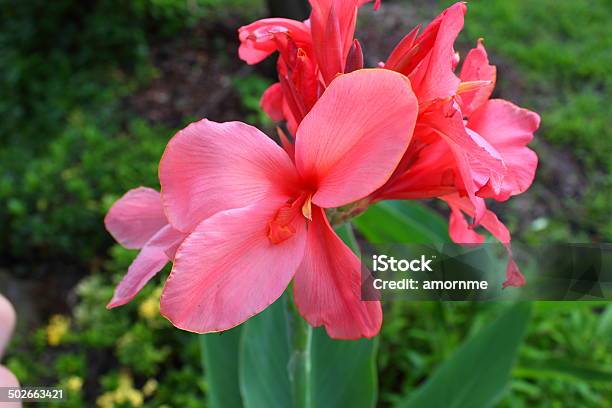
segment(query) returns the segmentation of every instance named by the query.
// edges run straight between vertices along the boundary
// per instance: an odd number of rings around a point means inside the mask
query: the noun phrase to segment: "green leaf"
[[[345,408],[375,407],[377,398],[377,381],[376,358],[378,339],[362,339],[354,341],[333,340],[329,338],[323,328],[313,330],[311,350],[312,366],[312,394],[311,399],[313,407]],[[337,234],[358,256],[360,251],[351,223],[346,223],[336,229]]]
[[[608,305],[609,301],[605,300],[603,301],[538,301],[534,302],[534,311],[540,313],[551,313],[560,312],[573,311],[579,308],[587,308],[604,307]]]
[[[377,396],[376,356],[378,339],[364,339],[353,341],[331,340],[321,327],[313,331],[311,355],[312,355],[312,407],[347,408],[375,407]]]
[[[264,311],[248,320],[244,325],[240,348],[240,385],[245,407],[249,408],[268,407],[289,407],[293,405],[292,385],[290,381],[288,368],[290,363],[291,347],[286,309],[286,295],[282,297]]]
[[[242,329],[240,326],[224,332],[201,335],[200,340],[202,351],[203,364],[205,368],[205,374],[208,386],[207,390],[208,402],[208,406],[212,408],[237,408],[242,407],[242,402],[240,394],[238,378],[238,362],[239,342]]]
[[[245,408],[287,407],[301,406],[301,401],[295,401],[291,375],[293,362],[284,301],[277,301],[264,312],[248,321],[244,326],[241,348],[240,367],[240,384]],[[342,341],[329,339],[323,328],[313,329],[309,350],[310,362],[309,378],[305,382],[307,395],[308,407],[351,408],[370,408],[375,406],[377,394],[377,385],[375,360],[377,344],[377,340]]]
[[[609,384],[612,378],[612,367],[589,364],[582,363],[560,358],[554,358],[541,361],[523,363],[518,367],[513,370],[513,374],[518,377],[542,379],[541,378],[555,379],[573,382],[577,380],[591,383],[598,382]]]
[[[290,407],[369,408],[375,406],[377,394],[376,359],[377,340],[342,341],[330,339],[323,328],[302,330],[303,320],[292,310],[288,310],[290,296],[286,294],[267,309],[244,324],[240,348],[240,387],[246,408]],[[350,223],[336,229],[340,235],[355,252],[358,248]]]
[[[601,315],[597,331],[598,335],[608,339],[612,345],[612,304],[609,304],[604,310]]]
[[[434,408],[438,407],[443,408],[461,407],[480,408],[493,406],[503,395],[520,344],[529,320],[531,305],[527,303],[519,303],[509,308],[494,322],[463,343],[434,373],[424,385],[416,390],[410,397],[398,404],[401,408],[423,407]]]
[[[421,243],[437,243],[449,241],[446,221],[438,214],[418,203],[406,201],[385,201],[369,207],[367,211],[353,220],[354,225],[371,243],[398,243],[402,242]]]
[[[360,249],[356,238],[354,232],[353,227],[351,223],[346,223],[336,228],[335,227],[335,231],[338,235],[349,248],[350,248],[358,257],[360,253]]]

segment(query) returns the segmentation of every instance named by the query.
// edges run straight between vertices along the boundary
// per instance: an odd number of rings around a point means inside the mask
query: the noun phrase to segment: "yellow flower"
[[[135,407],[139,407],[143,405],[144,400],[144,396],[143,395],[140,391],[132,389],[133,390],[130,390],[126,393],[127,399],[131,404],[131,405]]]
[[[144,318],[148,320],[155,319],[159,312],[159,307],[158,300],[151,298],[146,298],[139,306],[139,315]]]
[[[70,326],[70,320],[68,317],[61,315],[52,316],[48,325],[46,329],[47,339],[48,344],[52,346],[56,346],[60,344],[64,336],[68,333]]]
[[[77,376],[72,376],[67,379],[66,384],[67,389],[73,392],[77,392],[81,390],[83,383],[83,379]]]
[[[144,385],[142,389],[144,396],[148,397],[152,395],[157,389],[158,385],[158,382],[154,379],[149,379]]]
[[[113,392],[108,392],[104,394],[103,394],[97,398],[96,402],[99,407],[102,408],[113,408],[114,404],[115,396]]]
[[[100,408],[113,408],[115,404],[120,405],[128,403],[133,407],[139,407],[143,405],[144,401],[144,394],[133,387],[133,379],[128,373],[124,372],[119,374],[118,382],[118,386],[116,390],[104,394],[97,398],[97,403]]]
[[[133,381],[130,375],[126,373],[121,373],[119,377],[119,384],[117,389],[115,392],[115,401],[119,403],[129,402],[133,407],[138,407],[142,405],[144,401],[144,397],[142,393],[133,387]]]
[[[157,288],[154,292],[141,303],[139,307],[139,315],[144,318],[148,320],[154,320],[159,314],[159,300],[161,293],[161,288]]]

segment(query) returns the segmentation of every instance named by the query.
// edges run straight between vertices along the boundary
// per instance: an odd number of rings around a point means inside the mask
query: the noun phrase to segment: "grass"
[[[578,231],[586,231],[591,240],[612,241],[612,221],[609,216],[612,209],[612,130],[608,125],[610,114],[609,101],[612,97],[612,25],[608,24],[611,4],[608,0],[585,0],[565,1],[543,0],[536,1],[524,0],[509,1],[499,0],[469,1],[465,27],[461,39],[466,42],[483,36],[494,61],[500,65],[498,77],[500,95],[539,112],[543,118],[541,128],[536,137],[535,149],[542,148],[544,143],[568,153],[581,166],[580,183],[581,194],[570,195],[562,193],[563,173],[547,181],[562,205],[563,213],[549,214],[553,223],[564,222],[570,225],[566,239],[570,239]],[[554,155],[549,160],[564,160]]]

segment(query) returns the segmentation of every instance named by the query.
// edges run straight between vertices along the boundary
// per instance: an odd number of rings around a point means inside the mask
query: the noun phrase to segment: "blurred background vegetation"
[[[217,121],[242,120],[270,130],[271,124],[258,109],[259,95],[274,79],[274,62],[250,68],[237,59],[237,27],[271,14],[262,0],[23,0],[0,0],[0,291],[16,304],[21,320],[6,362],[25,385],[63,385],[69,392],[68,406],[132,407],[143,406],[200,407],[208,386],[201,375],[196,336],[174,329],[157,314],[160,278],[126,307],[109,312],[103,308],[135,253],[116,246],[103,228],[102,219],[109,206],[127,190],[141,184],[158,188],[156,166],[167,140],[181,126],[203,116]],[[465,28],[457,46],[462,55],[482,36],[499,75],[496,95],[541,113],[542,126],[533,145],[541,159],[534,186],[525,194],[495,208],[520,241],[536,244],[544,242],[612,242],[612,131],[609,125],[612,94],[612,4],[609,0],[490,0],[470,2]],[[538,303],[502,406],[587,407],[612,407],[612,308],[604,304]],[[387,309],[379,349],[380,403],[386,407],[415,388],[466,337],[497,312],[493,305],[464,303],[395,303]],[[395,43],[417,23],[428,21],[450,2],[385,0],[379,12],[363,9],[357,32],[371,67],[384,58]]]

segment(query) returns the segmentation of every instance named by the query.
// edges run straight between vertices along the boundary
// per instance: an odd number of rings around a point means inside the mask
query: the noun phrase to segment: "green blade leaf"
[[[598,335],[609,339],[610,344],[612,345],[612,305],[608,305],[605,309],[601,316],[599,324],[597,331]]]
[[[378,339],[363,339],[355,341],[331,340],[322,328],[313,330],[312,347],[311,351],[312,357],[312,407],[347,408],[375,407],[377,396],[376,356]]]
[[[605,300],[603,301],[538,301],[534,302],[534,311],[540,313],[550,313],[570,311],[575,310],[581,308],[587,308],[604,307],[608,305],[609,301]]]
[[[287,316],[284,302],[279,300],[265,311],[251,319],[245,324],[241,343],[240,370],[240,385],[245,407],[250,408],[286,407],[301,406],[303,401],[296,401],[290,376],[292,365],[291,337],[288,333]],[[310,376],[305,382],[308,406],[313,408],[322,406],[332,408],[357,407],[370,408],[376,405],[377,385],[375,360],[377,340],[342,341],[329,339],[323,328],[313,329],[309,352],[310,358]]]
[[[313,331],[311,350],[312,366],[312,395],[311,399],[313,407],[322,407],[339,408],[350,407],[355,408],[375,406],[377,397],[377,384],[376,357],[378,339],[364,339],[353,341],[331,340],[323,328],[318,328]],[[359,256],[359,247],[351,223],[346,223],[336,229],[337,235]]]
[[[562,358],[553,358],[542,361],[538,361],[526,362],[521,364],[513,370],[513,374],[518,377],[531,378],[538,379],[543,378],[554,379],[571,382],[576,381],[584,381],[590,383],[600,382],[608,385],[612,379],[612,367],[603,365],[598,365],[574,361]]]
[[[288,368],[290,363],[291,347],[286,309],[286,296],[283,296],[261,313],[248,320],[244,325],[240,348],[240,386],[245,407],[250,408],[269,407],[290,408],[293,404],[292,385],[290,381]]]
[[[463,343],[434,373],[428,381],[408,398],[397,405],[402,408],[422,407],[435,408],[447,408],[458,407],[483,408],[492,406],[499,400],[505,391],[511,370],[520,344],[529,320],[531,305],[527,303],[520,303],[509,308],[494,322]]]
[[[285,407],[305,406],[311,408],[322,406],[332,408],[357,407],[370,408],[375,405],[377,393],[377,381],[375,364],[377,340],[342,341],[330,339],[323,328],[312,330],[308,329],[308,341],[304,350],[300,351],[298,346],[304,334],[300,329],[304,322],[292,319],[302,319],[288,309],[289,296],[286,294],[267,309],[244,324],[240,349],[240,386],[244,403],[247,408]],[[354,251],[359,250],[350,224],[345,224],[336,230]]]
[[[369,207],[367,211],[353,220],[354,225],[371,243],[396,243],[401,242],[424,243],[436,243],[449,241],[446,221],[438,214],[420,204],[407,201],[384,201]]]
[[[241,325],[230,330],[220,333],[205,334],[200,336],[200,343],[202,350],[203,363],[208,386],[207,390],[208,406],[212,408],[238,408],[242,407],[242,402],[239,389],[238,374],[238,359],[239,343],[241,332]]]
[[[358,257],[360,253],[360,249],[354,232],[352,223],[346,223],[336,228],[335,227],[335,231],[338,235],[349,248],[350,248]]]

